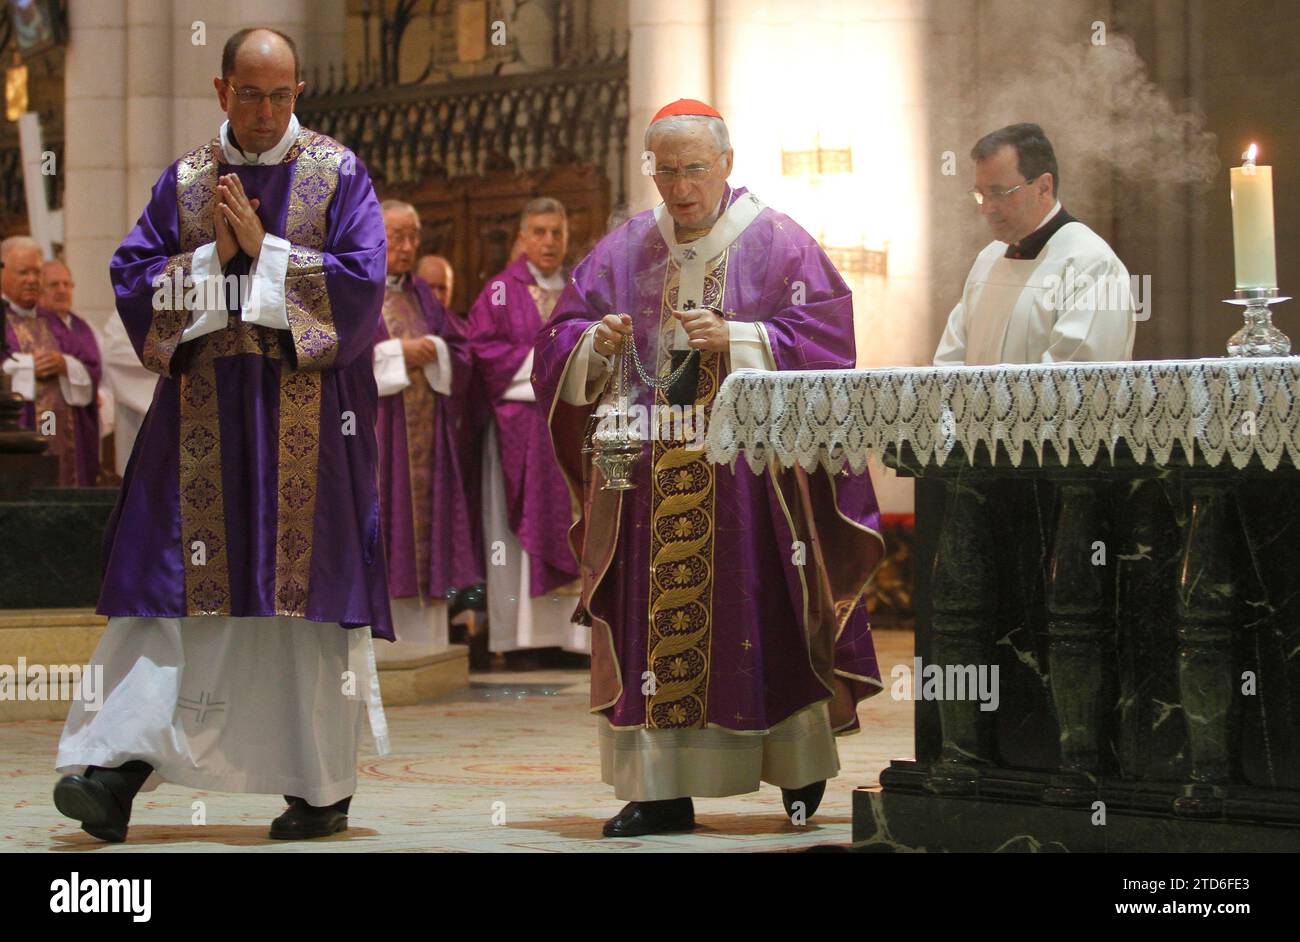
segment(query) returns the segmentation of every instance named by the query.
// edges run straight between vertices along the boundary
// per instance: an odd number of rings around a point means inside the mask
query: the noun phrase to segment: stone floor
[[[601,823],[621,807],[610,788],[600,783],[595,721],[587,712],[588,676],[577,671],[474,675],[471,687],[431,704],[388,709],[392,752],[381,759],[362,753],[359,786],[347,833],[327,839],[298,843],[271,842],[266,836],[268,821],[283,809],[278,797],[205,792],[169,785],[137,797],[128,842],[117,846],[98,843],[54,810],[49,797],[55,777],[51,765],[62,723],[37,720],[0,724],[0,850],[72,853],[196,852],[779,851],[850,842],[850,789],[872,784],[891,758],[912,755],[912,704],[879,694],[859,707],[864,732],[840,740],[841,775],[831,782],[820,810],[807,827],[794,827],[783,815],[779,790],[766,784],[757,794],[696,801],[698,829],[690,834],[615,841],[600,838]],[[882,674],[912,658],[912,633],[881,630],[876,637]],[[206,815],[206,824],[194,824],[198,808]]]

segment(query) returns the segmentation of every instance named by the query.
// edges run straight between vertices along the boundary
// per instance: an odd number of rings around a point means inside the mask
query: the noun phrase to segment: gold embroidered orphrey
[[[239,354],[254,354],[280,361],[279,439],[275,553],[275,615],[305,616],[310,573],[320,439],[321,370],[332,366],[338,343],[322,266],[329,214],[346,150],[334,140],[303,128],[281,162],[295,162],[284,236],[291,245],[285,288],[286,310],[297,357],[296,368],[283,355],[277,330],[230,319],[226,327],[195,339],[185,371],[179,378],[180,415],[179,496],[187,615],[230,615],[229,565],[221,475],[222,462],[215,360]],[[181,253],[170,260],[165,274],[180,278],[191,269],[193,251],[212,239],[220,145],[214,141],[183,156],[177,167],[177,195]],[[157,311],[144,345],[146,365],[170,376],[170,363],[189,315],[183,306]]]
[[[76,445],[74,413],[63,398],[59,381],[55,375],[36,380],[36,396],[34,402],[34,427],[41,431],[47,413],[53,417],[53,436],[43,435],[50,443],[49,454],[58,459],[58,481],[61,486],[76,486]],[[32,317],[12,315],[6,320],[14,332],[21,352],[59,351],[58,341],[46,320],[39,315]]]
[[[440,409],[439,398],[430,385],[421,367],[408,370],[410,384],[401,391],[407,440],[408,476],[412,514],[410,522],[416,563],[417,592],[420,597],[429,598],[429,558],[432,523],[432,491],[428,484],[433,473],[434,432]],[[390,337],[396,339],[417,339],[428,333],[428,327],[413,294],[404,288],[388,287],[385,291],[382,314]],[[400,526],[395,518],[392,526]]]
[[[548,321],[563,291],[561,290],[548,289],[536,284],[530,284],[527,289],[538,311],[542,324]]]
[[[703,449],[689,447],[683,436],[667,442],[660,428],[652,447],[649,606],[647,657],[656,685],[646,698],[646,727],[658,729],[703,729],[707,724],[707,695],[711,649],[714,576],[715,472]],[[710,350],[700,354],[694,409],[699,421],[707,422],[719,382],[721,354]],[[659,336],[672,335],[681,269],[670,259],[661,301]],[[728,251],[709,262],[704,289],[704,304],[722,310]],[[659,342],[658,376],[672,366],[666,342]],[[656,414],[669,406],[668,389],[658,388],[655,393]]]

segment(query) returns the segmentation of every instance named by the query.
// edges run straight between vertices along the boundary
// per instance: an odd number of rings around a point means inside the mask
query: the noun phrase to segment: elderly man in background
[[[482,456],[484,435],[493,412],[482,379],[474,368],[472,358],[467,365],[468,375],[462,400],[461,420],[458,429],[458,447],[465,497],[469,514],[468,542],[477,559],[483,560],[482,519]],[[462,635],[453,630],[452,638],[469,641],[472,669],[486,668],[489,655],[485,626],[478,617],[460,614],[471,610],[482,614],[486,611],[485,585],[481,577],[476,584],[463,588],[451,604],[450,611],[455,624],[461,624]],[[428,284],[434,296],[452,316],[462,332],[467,330],[467,315],[452,309],[455,275],[450,261],[441,254],[425,254],[416,262],[416,275]]]
[[[62,350],[73,356],[83,364],[93,381],[95,397],[91,405],[72,408],[75,423],[74,438],[74,459],[76,467],[76,483],[81,486],[94,486],[99,475],[101,427],[100,412],[106,392],[102,386],[101,348],[95,331],[90,324],[71,310],[75,285],[69,267],[60,260],[45,262],[42,271],[42,287],[38,310],[45,317]]]
[[[460,463],[460,428],[470,363],[469,348],[458,322],[435,297],[428,284],[412,273],[420,234],[419,214],[410,203],[390,199],[381,204],[387,240],[387,279],[381,323],[377,324],[373,356],[379,396],[378,425],[380,502],[396,643],[377,653],[382,662],[422,657],[446,648],[448,641],[448,598],[481,580],[482,559],[475,555]]]
[[[36,431],[49,440],[49,453],[58,459],[58,481],[61,486],[92,486],[97,478],[99,446],[96,389],[99,379],[99,352],[88,324],[70,313],[71,278],[66,279],[63,313],[39,308],[44,257],[39,244],[28,237],[16,236],[0,242],[0,259],[4,264],[0,280],[6,310],[3,370],[12,377],[12,388],[27,401],[19,424]]]
[[[970,152],[975,164],[975,187],[970,191],[994,238],[975,261],[934,356],[935,365],[969,365],[1127,360],[1131,358],[1135,336],[1135,299],[1127,269],[1102,238],[1063,209],[1058,197],[1060,175],[1053,147],[1040,126],[1026,123],[1001,128],[981,138]]]
[[[548,403],[538,401],[531,382],[534,335],[549,317],[567,282],[563,266],[568,234],[566,212],[560,201],[544,197],[530,201],[521,212],[519,239],[524,252],[487,283],[469,313],[469,330],[475,366],[493,409],[483,448],[483,538],[487,560],[488,643],[492,652],[505,652],[517,667],[528,663],[526,650],[557,647],[582,655],[590,651],[590,633],[585,626],[572,622],[579,571],[566,535],[573,521],[568,493],[547,433]]]
[[[727,129],[718,111],[699,101],[681,100],[660,110],[646,131],[645,148],[654,155],[654,180],[663,201],[656,209],[638,214],[601,240],[577,268],[551,319],[537,334],[534,387],[548,411],[555,448],[581,516],[571,538],[582,565],[582,604],[593,625],[591,708],[598,718],[602,778],[627,805],[604,826],[605,836],[622,837],[689,829],[695,825],[693,799],[755,792],[763,780],[781,788],[787,815],[800,824],[813,814],[839,764],[834,735],[858,729],[856,703],[881,687],[862,593],[882,554],[878,511],[869,475],[770,467],[763,476],[710,464],[701,446],[716,393],[727,373],[744,367],[773,370],[849,369],[856,363],[851,291],[813,237],[787,216],[727,182],[734,160]],[[643,416],[632,490],[605,489],[604,471],[585,452],[590,419],[607,419],[613,362],[632,342],[653,388],[633,369],[627,377],[629,398]]]

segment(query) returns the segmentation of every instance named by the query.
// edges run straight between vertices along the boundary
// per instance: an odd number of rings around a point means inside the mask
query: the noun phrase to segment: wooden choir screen
[[[610,183],[597,169],[579,164],[566,164],[519,175],[509,170],[493,170],[482,176],[454,178],[433,177],[417,183],[392,185],[376,181],[379,199],[401,199],[413,204],[421,216],[421,254],[438,253],[451,260],[455,274],[451,307],[458,313],[465,314],[487,281],[510,262],[521,210],[529,200],[541,196],[550,196],[565,204],[569,226],[568,248],[565,263],[568,268],[577,263],[605,233],[611,209]]]

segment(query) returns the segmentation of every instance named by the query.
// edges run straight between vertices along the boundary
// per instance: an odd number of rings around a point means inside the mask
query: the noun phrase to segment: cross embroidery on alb
[[[200,695],[200,699],[196,700],[178,696],[177,709],[194,711],[196,720],[200,725],[204,723],[210,713],[224,712],[225,701],[210,700],[208,691],[203,691]]]

